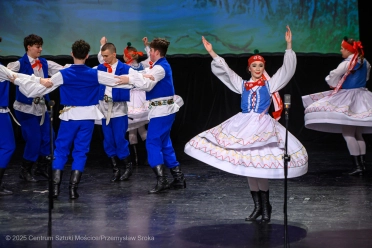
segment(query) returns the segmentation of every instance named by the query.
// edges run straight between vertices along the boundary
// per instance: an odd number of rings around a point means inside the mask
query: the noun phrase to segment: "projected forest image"
[[[254,49],[258,49],[262,52],[284,52],[285,48],[284,34],[286,25],[290,26],[293,33],[293,49],[297,52],[314,53],[339,53],[341,39],[345,36],[359,39],[359,30],[357,0],[199,0],[169,0],[155,1],[141,0],[131,1],[109,0],[74,0],[58,1],[36,0],[2,0],[0,4],[1,13],[0,20],[2,24],[0,35],[3,39],[0,55],[20,55],[24,54],[23,43],[23,38],[32,33],[42,36],[44,40],[43,55],[70,55],[71,45],[76,39],[83,39],[90,43],[92,47],[91,54],[97,54],[99,49],[99,41],[102,36],[106,36],[108,40],[116,45],[121,55],[127,41],[142,51],[143,44],[141,40],[145,35],[150,39],[157,37],[167,38],[171,43],[168,54],[206,54],[201,41],[201,36],[205,36],[213,45],[216,52],[220,54],[226,54],[253,53]]]

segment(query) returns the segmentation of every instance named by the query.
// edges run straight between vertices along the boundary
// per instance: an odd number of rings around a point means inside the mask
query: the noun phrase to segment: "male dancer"
[[[150,57],[152,64],[145,72],[153,77],[148,79],[136,71],[130,71],[129,75],[118,76],[121,84],[131,84],[140,89],[146,91],[146,100],[150,100],[150,108],[149,116],[148,133],[146,141],[146,146],[148,154],[148,162],[152,168],[157,177],[157,185],[148,193],[158,193],[171,187],[177,189],[186,187],[186,181],[176,158],[170,137],[171,127],[175,118],[175,114],[183,103],[182,99],[174,100],[175,91],[174,90],[172,75],[172,70],[165,57],[170,42],[161,38],[155,38],[150,44]],[[162,164],[171,169],[170,170],[174,180],[169,184]]]
[[[132,173],[133,169],[129,149],[129,142],[125,139],[125,135],[128,128],[128,118],[127,114],[128,110],[127,103],[130,99],[130,90],[108,87],[104,85],[100,85],[99,94],[99,103],[98,107],[105,116],[102,120],[102,128],[104,136],[104,149],[110,160],[113,170],[112,182],[119,181],[128,180]],[[104,62],[97,67],[98,70],[103,71],[117,75],[129,74],[130,66],[123,63],[116,58],[116,48],[114,44],[110,43],[106,43],[106,38],[103,42],[101,38],[101,49],[97,57],[102,57]],[[124,164],[125,169],[124,173],[120,175],[117,158]]]
[[[9,111],[8,107],[9,101],[9,81],[7,81],[7,77],[4,73],[0,73],[0,129],[3,133],[0,140],[0,159],[1,157],[0,164],[0,196],[13,194],[13,192],[6,189],[2,187],[2,179],[4,175],[6,169],[13,153],[14,153],[16,147],[15,142],[13,129],[10,117],[8,113]],[[0,42],[3,40],[0,36]]]
[[[75,199],[79,197],[77,190],[85,165],[94,127],[94,120],[98,120],[104,117],[97,107],[99,88],[99,84],[104,84],[110,86],[116,86],[117,79],[115,79],[113,74],[95,70],[85,65],[85,62],[89,55],[90,45],[83,40],[78,40],[72,44],[72,56],[75,63],[68,68],[54,74],[50,80],[54,85],[50,88],[46,88],[37,82],[31,83],[23,83],[21,80],[15,79],[14,83],[19,86],[21,92],[29,97],[50,92],[60,86],[60,94],[61,104],[65,105],[60,116],[61,122],[56,141],[55,158],[53,161],[53,178],[54,186],[53,193],[54,197],[59,197],[61,180],[65,163],[67,162],[72,144],[74,144],[74,148],[72,152],[73,160],[69,188],[69,193],[70,199]],[[130,88],[133,86],[126,86],[120,88]]]
[[[15,115],[21,126],[22,135],[26,143],[25,146],[20,174],[20,178],[29,182],[37,182],[32,173],[32,166],[37,160],[35,175],[42,176],[48,178],[47,168],[50,162],[50,128],[49,115],[46,106],[45,101],[49,101],[49,95],[37,95],[33,98],[29,98],[20,92],[18,87],[16,87],[16,99],[13,105],[15,111]],[[29,75],[35,74],[35,76],[45,78],[56,73],[64,67],[52,61],[48,61],[40,56],[42,51],[43,39],[35,34],[32,34],[24,38],[24,46],[26,53],[18,61],[9,63],[7,67],[13,71]]]

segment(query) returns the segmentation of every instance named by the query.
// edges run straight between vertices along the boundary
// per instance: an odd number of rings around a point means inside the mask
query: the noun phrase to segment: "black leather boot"
[[[13,192],[8,190],[4,188],[3,189],[2,183],[2,179],[6,169],[4,168],[0,168],[0,196],[8,195],[12,195],[13,193]]]
[[[138,160],[138,156],[136,144],[132,144],[131,146],[130,144],[131,149],[131,153],[133,156],[134,162],[134,166],[138,166],[139,164]]]
[[[119,167],[118,168],[117,157],[115,156],[113,157],[111,157],[110,160],[113,170],[113,176],[111,180],[111,182],[115,182],[120,180],[120,172],[121,174]]]
[[[49,156],[39,156],[38,160],[36,164],[36,168],[34,172],[34,175],[37,176],[42,176],[48,179],[49,177],[48,170],[50,166],[51,162],[51,157]]]
[[[365,171],[366,169],[365,154],[359,156],[360,164],[363,170]]]
[[[272,207],[269,201],[269,191],[258,191],[260,192],[262,208],[262,214],[261,223],[266,223],[270,222],[271,219]]]
[[[183,172],[181,171],[179,166],[177,166],[173,168],[170,168],[170,171],[174,179],[170,184],[170,188],[175,189],[182,189],[186,188],[186,180],[185,180]]]
[[[167,175],[166,175],[164,170],[163,165],[157,165],[156,167],[152,168],[157,177],[157,183],[153,189],[147,192],[150,194],[158,193],[167,189],[169,189],[169,183],[168,185]]]
[[[71,170],[71,174],[69,186],[69,193],[70,199],[77,199],[79,196],[78,191],[77,193],[78,185],[79,184],[82,174],[83,173],[77,170],[73,170],[72,172]]]
[[[362,176],[363,169],[359,161],[359,156],[351,156],[355,170],[347,174],[350,175],[357,175]]]
[[[53,198],[57,198],[59,196],[60,192],[60,187],[62,179],[63,173],[63,171],[61,170],[53,170]]]
[[[122,160],[123,164],[124,164],[125,170],[123,174],[120,178],[121,181],[125,181],[129,179],[129,178],[132,174],[133,170],[132,162],[131,161],[130,156],[128,156]]]
[[[36,182],[39,181],[35,179],[32,174],[32,167],[34,163],[33,161],[28,161],[30,160],[23,159],[22,163],[21,170],[19,177],[24,180],[28,182]]]
[[[253,221],[257,219],[258,217],[262,215],[262,204],[261,195],[259,191],[251,191],[252,198],[254,203],[254,209],[252,213],[247,217],[246,216],[245,221]]]

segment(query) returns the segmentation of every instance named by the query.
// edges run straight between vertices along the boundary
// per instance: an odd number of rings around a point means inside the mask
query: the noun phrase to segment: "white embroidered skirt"
[[[362,127],[362,133],[372,133],[372,93],[365,88],[357,88],[355,89],[342,89],[333,95],[329,94],[333,91],[328,91],[305,96],[302,97],[305,109],[305,125],[307,128],[319,131],[333,133],[342,133],[342,126],[346,125]]]
[[[221,124],[198,135],[191,139],[185,146],[185,153],[205,163],[227,172],[239,175],[252,177],[274,179],[284,178],[284,161],[283,157],[284,153],[285,129],[282,125],[267,115],[260,116],[260,114],[254,113],[239,113]],[[308,167],[308,156],[306,150],[303,146],[293,135],[288,132],[288,153],[290,156],[290,161],[288,164],[288,178],[297,177],[306,174]]]
[[[128,131],[142,126],[148,123],[149,122],[148,118],[149,108],[148,110],[149,103],[150,102],[146,101],[146,96],[144,91],[136,89],[132,89],[130,93],[130,102],[127,103],[128,109]]]

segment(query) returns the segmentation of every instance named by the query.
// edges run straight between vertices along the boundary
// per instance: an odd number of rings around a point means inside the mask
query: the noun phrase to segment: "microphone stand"
[[[286,131],[285,140],[285,152],[283,157],[284,159],[284,208],[284,247],[289,247],[288,241],[287,224],[287,185],[288,167],[288,163],[290,160],[290,155],[288,155],[288,129],[289,113],[288,115],[289,107],[290,103],[286,103],[288,101],[285,101],[285,126]]]
[[[50,115],[50,142],[51,156],[51,160],[50,167],[48,171],[49,191],[48,189],[49,194],[48,199],[49,197],[48,225],[48,238],[49,236],[48,243],[48,247],[52,247],[52,219],[53,199],[53,181],[52,174],[54,155],[54,147],[53,140],[54,142],[53,121],[53,107],[55,103],[52,99],[48,104],[50,108],[50,111],[48,111]]]

